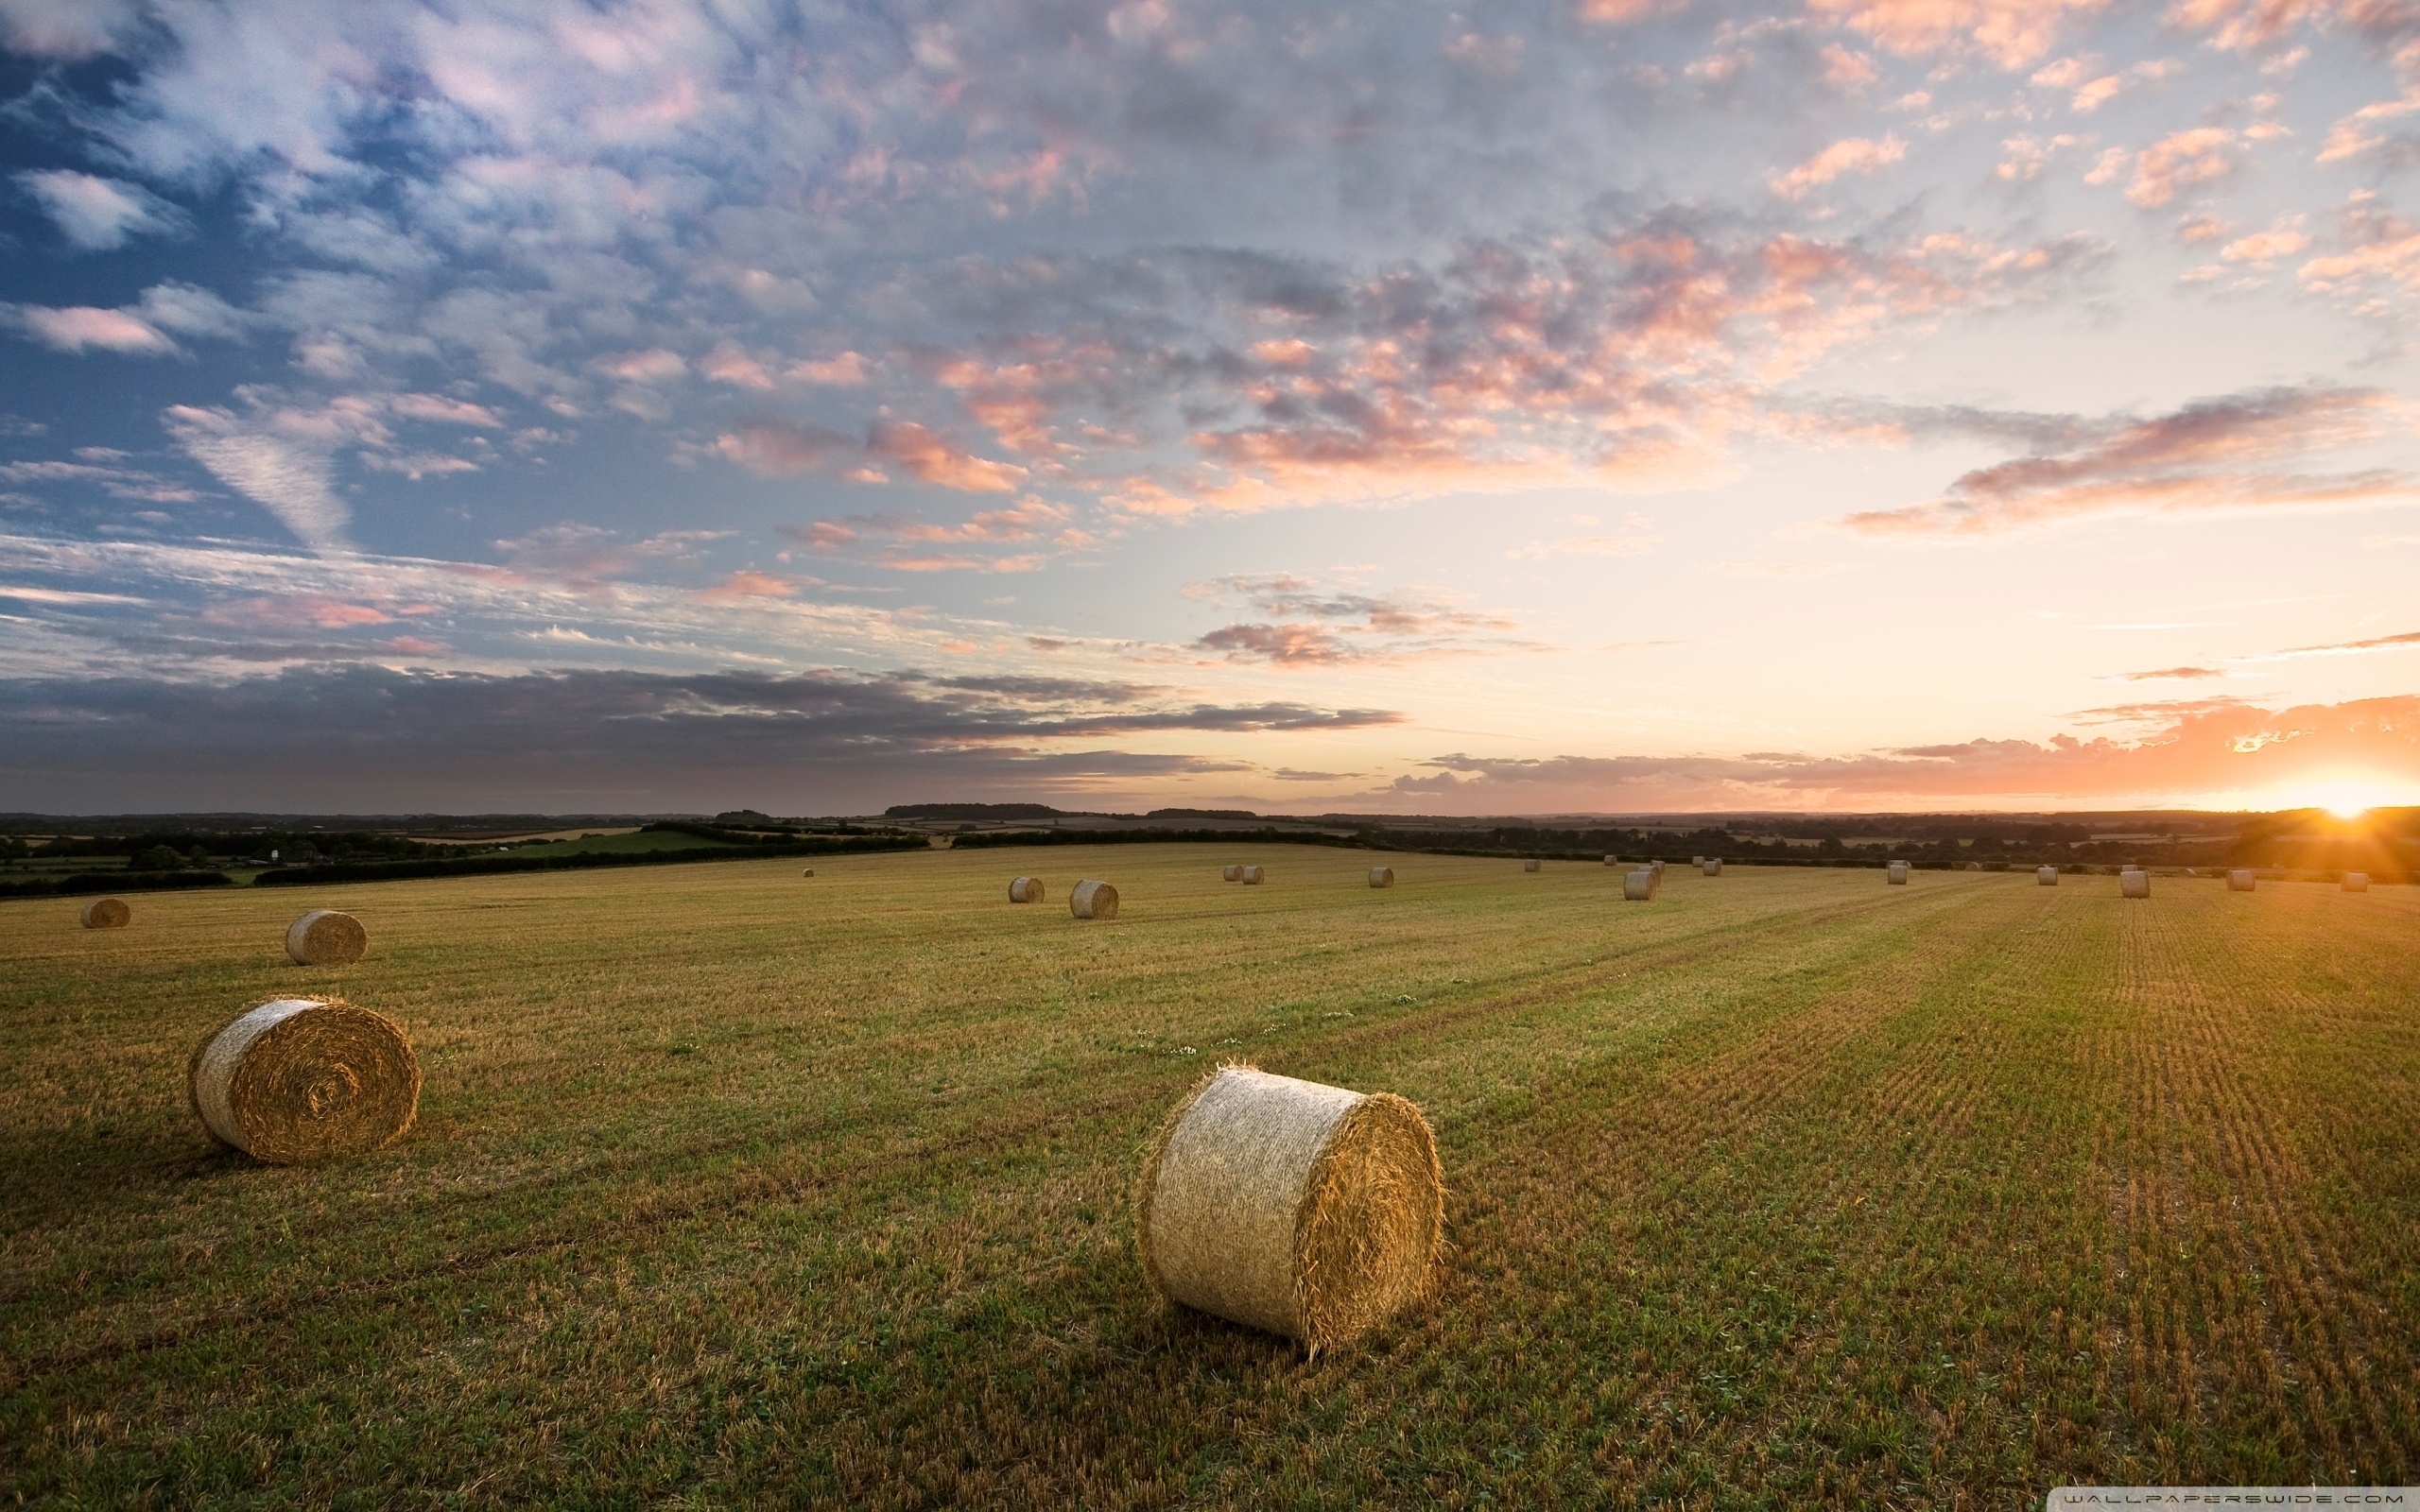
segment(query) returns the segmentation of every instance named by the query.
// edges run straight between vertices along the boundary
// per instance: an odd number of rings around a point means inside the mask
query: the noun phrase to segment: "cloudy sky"
[[[1757,9],[1708,0],[814,3],[769,0],[0,0],[0,809],[512,809],[848,812],[923,799],[1478,813],[2420,801],[2420,7],[2406,0],[1809,0]]]

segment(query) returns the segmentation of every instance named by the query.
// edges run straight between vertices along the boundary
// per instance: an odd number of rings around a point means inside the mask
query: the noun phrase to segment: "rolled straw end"
[[[130,922],[130,907],[121,900],[112,897],[95,899],[89,902],[80,909],[79,919],[82,927],[88,929],[126,928]]]
[[[307,912],[290,925],[285,944],[293,963],[305,966],[344,965],[359,960],[366,950],[366,930],[350,914],[325,909]]]
[[[1372,888],[1388,888],[1394,885],[1395,876],[1391,867],[1375,867],[1369,869],[1368,884]]]
[[[1011,882],[1009,891],[1010,901],[1013,903],[1028,903],[1044,902],[1046,897],[1046,886],[1040,878],[1021,875]]]
[[[416,1056],[400,1027],[377,1013],[330,999],[286,999],[257,1005],[203,1040],[188,1067],[192,1106],[214,1139],[268,1163],[301,1163],[364,1154],[394,1143],[413,1123],[422,1079]]]
[[[1115,919],[1118,907],[1118,894],[1114,885],[1101,881],[1084,880],[1079,882],[1071,891],[1069,901],[1071,915],[1080,919]]]
[[[1264,882],[1264,869],[1259,866],[1245,866],[1240,868],[1239,882],[1248,885],[1259,885]]]
[[[1178,1304],[1301,1341],[1315,1353],[1351,1341],[1425,1295],[1442,1236],[1443,1187],[1432,1133],[1416,1105],[1387,1093],[1372,1095],[1229,1065],[1205,1077],[1163,1123],[1136,1184],[1137,1231],[1147,1274],[1157,1291]]]

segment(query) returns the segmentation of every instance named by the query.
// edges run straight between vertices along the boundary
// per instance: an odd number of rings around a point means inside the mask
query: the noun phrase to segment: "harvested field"
[[[1000,896],[1023,851],[819,857],[833,886],[794,890],[792,860],[331,887],[379,945],[353,967],[294,968],[279,944],[294,899],[238,891],[146,896],[140,930],[84,931],[62,900],[0,902],[0,1463],[20,1501],[99,1505],[1256,1506],[1322,1504],[2022,1507],[2058,1483],[2397,1483],[2420,1480],[2420,890],[2168,879],[2148,902],[2010,873],[1942,873],[1889,889],[1869,871],[1737,868],[1646,910],[1620,908],[1620,872],[1427,855],[1392,889],[1369,888],[1367,852],[1286,848],[1286,886],[1241,890],[1217,878],[1229,848],[1134,845],[1046,853],[1051,871],[1115,877],[1121,914],[1089,924]],[[1287,1341],[1162,1307],[1141,1275],[1126,1197],[1144,1142],[1207,1066],[1231,1056],[1285,1074],[1412,1098],[1433,1123],[1447,1180],[1446,1257],[1435,1301],[1311,1364]],[[307,991],[375,1008],[410,1033],[425,1076],[417,1125],[392,1149],[332,1166],[268,1168],[214,1146],[183,1104],[186,1055],[234,1004]]]

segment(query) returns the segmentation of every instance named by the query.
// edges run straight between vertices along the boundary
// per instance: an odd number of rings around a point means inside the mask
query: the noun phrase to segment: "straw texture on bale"
[[[1119,895],[1114,885],[1101,881],[1084,880],[1079,882],[1069,895],[1069,905],[1073,918],[1089,919],[1111,919],[1116,918]]]
[[[127,903],[117,898],[98,898],[87,902],[80,911],[79,919],[82,927],[88,929],[126,928],[130,922],[130,909]]]
[[[1010,883],[1009,897],[1011,903],[1034,903],[1046,901],[1046,891],[1043,879],[1029,876],[1018,876]]]
[[[285,947],[290,958],[298,965],[312,966],[351,964],[360,959],[366,949],[366,930],[351,916],[337,910],[311,910],[294,920],[286,935]]]
[[[1368,878],[1369,885],[1374,888],[1387,888],[1394,885],[1395,878],[1391,867],[1375,867],[1369,869]]]
[[[1623,896],[1626,901],[1653,901],[1658,887],[1658,878],[1651,870],[1641,868],[1626,873],[1623,882]]]
[[[1720,877],[1722,872],[1723,861],[1718,857],[1709,857],[1703,862],[1701,868],[1703,875],[1709,877]]]
[[[2036,871],[2038,885],[2045,886],[2054,886],[2058,885],[2059,874],[2055,867],[2042,866]]]
[[[2248,868],[2234,868],[2227,872],[2226,880],[2229,890],[2248,892],[2256,890],[2256,881],[2255,872]]]
[[[2366,872],[2349,871],[2342,874],[2341,885],[2343,891],[2352,892],[2367,892],[2371,880]]]
[[[1246,866],[1240,868],[1239,882],[1248,885],[1258,885],[1264,882],[1264,871],[1260,866]]]
[[[1542,860],[1535,858],[1524,859],[1523,867],[1524,872],[1539,872],[1542,868]]]
[[[1890,861],[1886,868],[1886,880],[1888,885],[1908,885],[1911,869],[1910,863],[1903,861]]]
[[[402,1136],[413,1123],[422,1079],[416,1056],[400,1027],[380,1014],[330,999],[285,999],[255,1005],[201,1041],[189,1063],[188,1091],[193,1108],[214,1139],[268,1163],[300,1163],[363,1154],[384,1147]]]
[[[1222,880],[1229,882],[1236,882],[1240,881],[1243,868],[1238,865],[1227,865],[1222,869]]]
[[[1666,868],[1666,862],[1660,859],[1649,862],[1649,868],[1655,874],[1659,881]]]
[[[2119,878],[2121,897],[2129,899],[2148,899],[2151,895],[2151,879],[2149,873],[2138,870],[2122,871]]]
[[[1169,1113],[1151,1144],[1135,1189],[1136,1229],[1146,1275],[1159,1293],[1178,1304],[1303,1342],[1313,1354],[1350,1342],[1426,1294],[1442,1235],[1443,1188],[1433,1136],[1418,1107],[1391,1093],[1365,1094],[1235,1065],[1211,1073]]]

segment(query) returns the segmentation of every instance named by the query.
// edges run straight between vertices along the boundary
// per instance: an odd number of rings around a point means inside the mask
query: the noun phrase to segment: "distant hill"
[[[1033,803],[922,803],[895,805],[886,809],[884,816],[893,818],[954,820],[1017,820],[1082,816],[1077,814]]]

